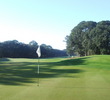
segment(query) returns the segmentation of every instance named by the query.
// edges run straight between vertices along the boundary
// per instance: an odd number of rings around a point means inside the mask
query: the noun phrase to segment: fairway
[[[110,56],[108,55],[95,55],[93,56],[84,57],[69,59],[71,58],[58,58],[44,59],[40,59],[40,72],[39,76],[37,74],[37,59],[33,59],[15,58],[1,58],[0,61],[0,100],[110,100]],[[38,77],[39,77],[39,87],[38,84]]]

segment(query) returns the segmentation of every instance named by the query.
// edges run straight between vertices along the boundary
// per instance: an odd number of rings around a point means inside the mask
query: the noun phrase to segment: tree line
[[[110,54],[110,21],[102,21],[98,22],[90,21],[83,21],[81,22],[80,22],[77,26],[72,29],[70,35],[65,38],[67,46],[66,46],[68,54],[71,55],[77,54],[77,55],[81,56],[99,54]]]
[[[37,42],[33,40],[34,41],[29,42],[29,44],[27,44],[20,42],[16,40],[12,40],[8,41],[0,42],[0,58],[6,57],[13,58],[36,58],[38,57],[36,53],[37,47],[38,49],[38,44]],[[50,45],[43,44],[39,47],[41,47],[41,58],[56,57],[67,56],[66,51],[64,50],[53,49]]]

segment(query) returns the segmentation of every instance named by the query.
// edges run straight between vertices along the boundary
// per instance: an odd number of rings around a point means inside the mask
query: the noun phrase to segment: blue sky
[[[50,45],[54,48],[61,49],[65,49],[65,42],[63,42],[65,36],[70,34],[73,27],[74,28],[79,22],[84,21],[96,21],[96,22],[104,20],[110,20],[110,4],[109,6],[110,2],[109,0],[0,0],[0,41],[12,40],[15,39],[21,42],[28,43],[32,40],[34,40],[40,44],[44,43],[48,45]]]

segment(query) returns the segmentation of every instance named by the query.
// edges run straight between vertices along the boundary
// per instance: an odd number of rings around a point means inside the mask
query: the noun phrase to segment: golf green
[[[38,66],[37,59],[35,59],[11,58],[1,58],[0,61],[0,100],[110,100],[110,55],[96,55],[92,56],[76,58],[69,59],[71,58],[59,58],[41,59],[39,64],[40,68],[40,73],[38,76],[37,71],[37,64]]]

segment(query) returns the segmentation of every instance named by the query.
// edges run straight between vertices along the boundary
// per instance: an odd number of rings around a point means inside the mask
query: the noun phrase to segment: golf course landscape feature
[[[37,71],[37,59],[14,58],[0,58],[0,100],[110,100],[110,55],[95,55],[93,56],[82,57],[76,58],[56,58],[40,59],[40,63],[39,64],[40,68],[40,72],[38,77]],[[39,77],[39,87],[38,84],[38,79]]]

